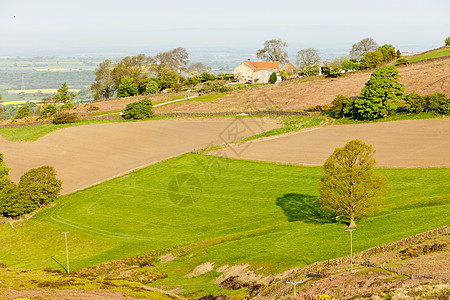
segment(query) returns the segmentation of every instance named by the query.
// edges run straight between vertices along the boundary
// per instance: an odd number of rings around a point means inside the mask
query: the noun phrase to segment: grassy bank
[[[61,268],[65,261],[65,248],[63,232],[68,231],[71,269],[75,270],[117,259],[155,251],[161,254],[172,252],[179,258],[168,264],[155,263],[151,270],[169,275],[166,279],[157,280],[153,285],[186,288],[188,293],[199,291],[210,294],[220,289],[210,281],[219,273],[213,272],[191,279],[182,277],[204,262],[214,261],[216,267],[227,264],[249,263],[266,273],[275,272],[329,258],[342,256],[348,253],[348,236],[343,222],[329,222],[322,218],[317,203],[318,185],[324,170],[320,167],[305,167],[219,158],[201,155],[184,155],[60,198],[55,206],[44,210],[28,221],[14,224],[15,230],[7,224],[0,226],[0,238],[3,242],[0,251],[0,261],[14,267],[29,268]],[[359,251],[448,224],[450,217],[442,212],[450,210],[450,168],[432,168],[428,169],[377,169],[389,179],[391,189],[385,196],[385,203],[377,214],[357,221],[359,225],[354,235],[354,251]]]

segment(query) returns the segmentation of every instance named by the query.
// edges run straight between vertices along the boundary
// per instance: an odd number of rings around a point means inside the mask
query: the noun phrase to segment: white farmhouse
[[[239,82],[264,83],[268,83],[270,75],[274,72],[277,74],[278,79],[277,81],[281,80],[280,75],[280,66],[279,62],[254,62],[247,60],[240,65],[234,69],[234,78]]]

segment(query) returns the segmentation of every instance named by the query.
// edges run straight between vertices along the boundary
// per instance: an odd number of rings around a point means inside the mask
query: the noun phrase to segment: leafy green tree
[[[405,102],[405,108],[409,111],[407,112],[415,113],[419,113],[424,111],[427,107],[427,100],[423,97],[415,92],[413,92],[408,95],[406,95],[404,100]]]
[[[309,65],[304,68],[303,75],[306,77],[319,75],[320,71],[319,65],[315,64],[313,65]]]
[[[437,92],[429,95],[427,95],[423,98],[425,98],[427,102],[429,107],[433,110],[441,114],[449,114],[450,112],[450,99],[449,97],[448,99],[446,94]]]
[[[283,65],[285,63],[289,61],[288,56],[286,49],[288,46],[286,42],[284,42],[280,39],[271,39],[273,40],[268,40],[264,42],[264,46],[263,48],[258,50],[257,52],[257,56],[260,60],[278,62]]]
[[[361,60],[361,64],[365,67],[363,68],[374,68],[380,65],[383,61],[383,53],[379,50],[375,50],[377,51],[372,51],[365,54]]]
[[[163,69],[161,72],[161,74],[160,78],[161,82],[160,85],[161,89],[166,89],[171,88],[176,84],[178,83],[178,75],[175,71],[167,69]]]
[[[115,65],[112,71],[113,76],[115,83],[116,88],[121,84],[121,80],[126,77],[132,78],[132,82],[138,87],[144,76],[148,74],[151,68],[151,64],[153,63],[154,59],[143,54],[139,54],[135,56],[128,56],[124,58]]]
[[[450,46],[450,36],[445,39],[445,44],[446,46]]]
[[[30,212],[37,208],[35,204],[31,201],[22,197],[16,184],[7,179],[3,183],[2,187],[0,190],[0,212],[3,216],[8,217],[16,217]]]
[[[354,105],[354,100],[349,97],[340,94],[335,97],[335,98],[332,102],[333,111],[335,119],[336,118],[349,117],[353,115]]]
[[[205,72],[203,72],[200,77],[200,80],[201,82],[212,81],[216,80],[216,76],[215,76],[212,74]]]
[[[155,81],[151,80],[146,86],[146,91],[144,91],[148,94],[155,94],[158,90],[159,89],[158,85]]]
[[[388,62],[394,60],[397,56],[395,48],[392,45],[386,44],[382,46],[377,49],[381,51],[383,58],[383,62]]]
[[[52,202],[56,199],[60,192],[62,183],[56,176],[56,172],[54,168],[50,166],[43,166],[38,168],[30,170],[21,176],[19,186],[19,190],[20,194],[25,201],[31,201],[36,206],[40,207],[47,204]]]
[[[345,59],[342,64],[342,70],[346,71],[344,72],[359,70],[361,69],[361,65],[353,60]]]
[[[130,77],[124,77],[126,78],[122,78],[122,79],[117,92],[117,97],[121,98],[122,97],[126,97],[135,95],[138,93],[138,89],[136,85],[136,84],[133,83],[133,79]]]
[[[32,116],[32,112],[29,105],[27,104],[25,104],[18,109],[15,119],[21,119],[27,117]]]
[[[59,89],[58,89],[56,94],[54,97],[54,101],[57,103],[72,103],[73,99],[77,96],[74,93],[70,92],[69,91],[68,87],[66,82],[65,81]]]
[[[371,77],[362,90],[361,93],[354,103],[356,117],[363,119],[373,119],[380,118],[391,113],[391,111],[395,109],[395,105],[393,102],[401,99],[404,90],[403,85],[399,83],[399,77],[397,69],[393,66],[383,66],[372,73]]]
[[[152,104],[152,101],[146,98],[143,99],[143,100],[136,102],[128,104],[123,112],[122,117],[125,119],[143,119],[153,117],[154,115]]]
[[[49,104],[41,111],[40,116],[40,117],[45,118],[49,115],[51,116],[55,114],[57,111],[57,109],[54,105],[50,104]]]
[[[325,173],[321,181],[319,190],[320,194],[319,202],[324,211],[337,215],[343,215],[349,219],[349,227],[356,226],[355,219],[366,215],[376,210],[380,206],[379,196],[388,183],[385,177],[374,172],[373,167],[377,161],[373,157],[375,151],[372,147],[359,140],[352,140],[345,145],[344,148],[336,148],[333,153],[327,160],[324,165]]]
[[[269,79],[269,83],[274,84],[276,83],[278,78],[277,77],[276,73],[274,72],[270,75]]]

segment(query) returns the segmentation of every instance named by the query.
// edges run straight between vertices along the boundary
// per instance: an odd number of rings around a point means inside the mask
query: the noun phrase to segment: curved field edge
[[[340,222],[328,223],[319,216],[317,203],[318,185],[323,173],[322,167],[307,167],[229,159],[190,154],[172,159],[66,196],[60,197],[55,206],[44,210],[28,221],[15,223],[15,229],[6,224],[0,227],[0,238],[4,241],[0,252],[0,261],[12,267],[29,268],[61,268],[65,263],[65,248],[63,232],[69,231],[69,252],[71,269],[76,270],[126,257],[155,252],[163,254],[173,252],[178,258],[167,264],[156,263],[150,270],[169,275],[153,283],[155,287],[166,286],[217,292],[218,287],[210,281],[218,274],[213,272],[192,279],[183,277],[204,261],[214,261],[216,267],[226,264],[250,263],[254,267],[262,267],[261,272],[272,273],[330,258],[339,257],[348,254],[348,235],[345,223]],[[354,252],[360,251],[448,224],[450,217],[442,212],[450,211],[450,168],[410,169],[381,169],[376,170],[388,177],[391,189],[385,195],[385,203],[376,214],[359,220],[357,230],[354,234]]]
[[[136,120],[126,120],[122,119],[102,120],[78,121],[73,123],[61,124],[48,124],[32,126],[11,128],[0,128],[0,133],[7,141],[35,141],[44,136],[52,132],[57,130],[75,126],[81,126],[93,124],[110,123],[135,122],[142,122],[172,119],[200,119],[223,118],[255,118],[268,117],[264,115],[244,115],[235,117],[225,116],[193,117],[155,117],[150,119]],[[277,117],[271,116],[272,118],[277,119],[283,124],[283,127],[278,130],[272,130],[266,133],[264,136],[268,136],[280,134],[296,130],[299,130],[306,127],[314,126],[324,120],[323,117],[283,116],[279,116]]]

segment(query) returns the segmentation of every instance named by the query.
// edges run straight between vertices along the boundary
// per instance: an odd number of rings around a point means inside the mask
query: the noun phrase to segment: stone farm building
[[[247,60],[240,65],[234,69],[234,78],[239,82],[264,83],[268,83],[270,75],[274,72],[277,74],[278,80],[276,81],[281,81],[280,72],[280,66],[279,62],[255,62]]]

